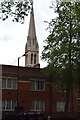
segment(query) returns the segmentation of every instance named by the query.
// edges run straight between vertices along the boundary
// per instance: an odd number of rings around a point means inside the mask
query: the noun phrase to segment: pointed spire
[[[29,28],[28,34],[27,41],[25,48],[25,54],[26,52],[25,61],[25,66],[33,67],[38,64],[39,64],[39,47],[36,35],[35,23],[34,16],[33,3],[32,1],[32,5],[31,3],[32,7],[30,15],[30,19]]]
[[[36,35],[35,24],[34,15],[33,4],[32,2],[32,7],[30,15],[30,21],[29,28],[28,35],[30,38],[34,38]]]

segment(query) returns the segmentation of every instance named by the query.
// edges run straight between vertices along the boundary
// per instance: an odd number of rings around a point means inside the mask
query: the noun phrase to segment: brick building
[[[22,107],[23,107],[23,108],[25,112],[36,111],[36,110],[41,111],[45,111],[45,102],[48,103],[49,95],[49,89],[48,84],[46,80],[44,75],[42,73],[40,68],[31,68],[23,67],[19,67],[19,80],[17,83],[18,77],[18,67],[16,66],[4,65],[0,66],[2,67],[2,107],[3,111],[13,111],[18,101],[18,105]],[[49,106],[50,105],[46,106],[46,109],[50,108],[49,107]],[[46,90],[44,89],[47,88]],[[17,88],[18,86],[18,90]]]
[[[22,107],[24,112],[43,112],[47,114],[45,115],[49,115],[57,117],[57,115],[66,114],[64,113],[65,105],[65,94],[64,94],[60,91],[55,91],[52,84],[54,84],[50,81],[49,77],[45,76],[42,69],[38,68],[34,68],[22,67],[20,66],[18,69],[18,66],[5,65],[1,65],[0,68],[2,69],[2,73],[0,81],[1,79],[2,81],[2,106],[3,116],[4,114],[5,113],[14,111],[15,105],[16,107],[18,103],[18,106]],[[80,112],[80,101],[78,92],[74,89],[73,92],[73,100],[71,96],[70,101],[70,107],[69,111],[70,113],[72,112],[75,114],[79,112]],[[19,73],[18,72],[19,69]]]
[[[5,114],[13,112],[16,106],[19,106],[24,109],[23,110],[24,113],[37,112],[42,112],[46,114],[48,116],[59,117],[63,115],[64,117],[65,113],[64,111],[65,107],[65,100],[66,92],[64,92],[64,94],[60,91],[56,91],[53,86],[54,86],[54,83],[55,77],[53,77],[52,82],[50,78],[51,77],[46,76],[43,71],[44,70],[40,68],[39,61],[39,47],[36,35],[35,24],[34,16],[33,7],[32,8],[30,18],[29,30],[28,34],[27,41],[25,48],[25,54],[20,57],[25,56],[25,67],[19,66],[19,62],[20,56],[18,59],[18,66],[6,65],[0,65],[0,100],[1,104],[0,108],[1,113],[0,117],[2,118],[3,115],[3,118]],[[70,97],[70,102],[69,115],[72,115],[73,112],[76,116],[80,110],[80,98],[79,91],[73,87],[73,96]]]

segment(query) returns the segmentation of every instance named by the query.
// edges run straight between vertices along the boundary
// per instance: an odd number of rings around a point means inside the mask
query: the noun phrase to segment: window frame
[[[59,101],[57,102],[56,103],[56,111],[59,112],[65,112],[65,102],[63,101]]]
[[[7,78],[2,78],[2,89],[9,89],[12,90],[10,89],[17,90],[17,86],[18,82],[17,78],[5,77]]]
[[[31,111],[41,111],[39,112],[44,111],[45,111],[45,101],[39,100],[33,100],[31,104]]]
[[[6,82],[7,82],[7,88],[10,89],[12,88],[12,83],[11,78],[8,78]]]
[[[45,91],[45,81],[43,80],[31,80],[30,83],[30,90],[33,91]]]
[[[14,110],[17,105],[17,101],[13,100],[2,100],[2,111],[14,111]]]

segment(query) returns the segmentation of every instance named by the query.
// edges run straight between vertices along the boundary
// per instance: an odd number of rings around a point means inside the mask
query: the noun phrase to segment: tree
[[[70,93],[73,87],[73,83],[75,83],[76,87],[80,86],[80,76],[79,78],[80,70],[80,20],[78,16],[76,18],[75,9],[75,3],[71,2],[63,2],[59,3],[56,3],[55,13],[56,11],[57,15],[57,16],[54,20],[53,18],[49,24],[48,31],[49,29],[50,34],[45,41],[46,45],[44,46],[44,50],[42,52],[42,59],[47,60],[48,64],[47,68],[46,68],[50,74],[56,73],[59,77],[55,82],[55,86],[59,89],[62,90],[66,90],[66,100],[65,111],[68,112],[69,107],[69,103]]]
[[[13,21],[19,22],[23,23],[25,19],[25,16],[27,16],[29,11],[30,11],[31,5],[32,5],[32,1],[30,0],[4,0],[0,2],[0,18],[3,20],[5,20],[11,16]]]
[[[75,8],[75,13],[79,20],[80,18],[80,1],[79,1],[74,4]]]
[[[8,19],[10,15],[11,16],[13,21],[24,23],[25,18],[28,14],[28,13],[30,10],[31,6],[33,2],[33,0],[1,0],[0,3],[0,19],[4,20],[3,21],[7,19],[7,17]],[[79,15],[80,7],[80,2],[76,2],[74,5],[75,9],[75,13],[76,17],[78,17],[80,20],[80,13]],[[65,0],[61,0],[63,1]]]

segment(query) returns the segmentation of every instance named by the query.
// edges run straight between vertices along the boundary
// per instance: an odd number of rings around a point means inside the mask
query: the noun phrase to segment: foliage
[[[75,13],[79,20],[80,18],[80,1],[78,2],[77,2],[74,4],[75,8]]]
[[[25,19],[25,16],[27,16],[29,11],[30,11],[30,8],[32,3],[28,0],[4,0],[0,2],[0,17],[3,21],[10,17],[11,16],[13,21],[19,22],[23,23]]]
[[[48,31],[49,29],[50,34],[45,41],[45,44],[44,49],[42,53],[42,59],[47,60],[48,64],[47,71],[51,73],[51,72],[54,73],[56,72],[59,77],[58,80],[60,80],[55,82],[55,83],[58,89],[60,89],[59,88],[63,90],[63,88],[67,87],[68,83],[68,79],[73,79],[72,83],[73,82],[76,82],[76,78],[78,80],[77,82],[78,84],[76,85],[80,85],[80,77],[78,77],[80,73],[80,20],[78,16],[76,16],[75,11],[75,3],[67,2],[63,2],[61,3],[57,3],[56,6],[55,11],[57,14],[57,16],[54,20],[53,18],[49,24]],[[63,84],[62,85],[62,86],[59,85]],[[58,81],[58,85],[57,83]]]
[[[59,3],[59,1],[56,5],[55,12],[57,13],[57,17],[54,19],[52,19],[50,23],[48,28],[50,32],[50,34],[45,41],[46,45],[45,43],[44,49],[42,53],[42,59],[47,60],[48,64],[47,68],[46,69],[51,76],[52,79],[54,83],[55,88],[56,88],[59,90],[64,91],[66,90],[65,98],[66,96],[65,112],[68,112],[69,108],[69,102],[70,94],[72,94],[73,86],[74,85],[80,89],[80,54],[80,19],[76,11],[76,3],[72,2],[63,2]],[[52,77],[56,75],[56,77]]]

